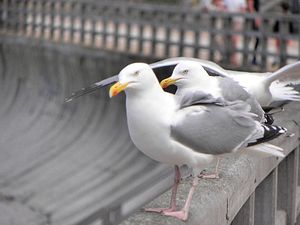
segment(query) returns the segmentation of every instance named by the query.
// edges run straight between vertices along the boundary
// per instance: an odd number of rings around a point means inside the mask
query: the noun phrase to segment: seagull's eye
[[[140,73],[140,71],[135,71],[133,74],[134,76],[138,76]]]
[[[188,72],[187,68],[186,70],[184,70],[183,69],[182,74],[186,75]]]

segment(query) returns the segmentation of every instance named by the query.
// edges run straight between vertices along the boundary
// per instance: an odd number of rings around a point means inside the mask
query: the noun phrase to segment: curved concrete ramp
[[[169,188],[173,181],[172,174],[173,169],[156,163],[143,155],[134,147],[128,134],[125,114],[124,95],[110,100],[107,88],[81,98],[68,104],[63,103],[65,97],[75,90],[116,73],[125,65],[135,59],[111,53],[101,53],[83,49],[74,49],[67,46],[59,46],[14,39],[2,39],[0,47],[0,206],[0,225],[13,224],[23,225],[54,224],[60,225],[83,224],[88,224],[99,218],[102,224],[116,223],[153,198]]]

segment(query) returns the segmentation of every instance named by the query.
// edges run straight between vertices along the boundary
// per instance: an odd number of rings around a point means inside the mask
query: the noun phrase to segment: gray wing
[[[223,98],[215,98],[210,94],[201,91],[197,91],[193,90],[195,91],[185,91],[183,94],[179,95],[175,95],[179,104],[179,107],[180,109],[194,105],[202,104],[209,104],[222,105],[226,105],[230,103],[226,102]]]
[[[282,82],[291,83],[299,83],[300,77],[300,61],[293,63],[285,66],[281,68],[275,72],[269,75],[267,79],[268,83],[270,84],[274,81],[278,79],[279,80]]]
[[[150,64],[150,67],[153,69],[164,67],[174,66],[181,62],[186,61],[192,61],[199,62],[202,66],[210,75],[215,76],[228,77],[228,74],[226,70],[221,67],[217,64],[211,61],[194,58],[186,57],[173,57],[175,58],[170,58],[163,60]]]
[[[230,78],[220,78],[222,77],[218,78],[218,79],[223,98],[227,101],[235,101],[240,100],[244,101],[250,105],[251,107],[251,112],[257,115],[258,116],[256,120],[260,121],[264,120],[264,112],[262,108],[256,99],[251,95],[241,86],[235,81]]]
[[[247,104],[240,101],[236,101],[227,106],[221,106],[213,104],[209,104],[192,106],[181,109],[177,112],[173,119],[173,122],[171,128],[171,135],[174,140],[198,152],[214,155],[228,153],[234,151],[263,136],[263,132],[259,129],[258,130],[257,122],[252,118],[253,114],[248,112],[249,108]]]

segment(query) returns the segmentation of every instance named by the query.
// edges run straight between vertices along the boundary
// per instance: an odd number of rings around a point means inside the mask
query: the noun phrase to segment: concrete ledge
[[[120,224],[124,225],[130,225],[141,224],[146,225],[150,224],[163,225],[175,225],[184,224],[197,225],[201,222],[201,225],[219,225],[230,224],[250,195],[254,193],[256,188],[278,165],[282,159],[266,154],[248,150],[247,152],[243,152],[235,155],[228,155],[221,160],[220,167],[220,174],[221,178],[218,180],[201,180],[193,197],[189,218],[187,222],[183,222],[173,218],[163,216],[159,214],[151,213],[147,213],[140,210]],[[276,124],[287,127],[290,133],[296,133],[293,137],[282,136],[271,143],[284,148],[286,155],[298,147],[298,126],[291,120],[298,120],[297,115],[294,115],[295,110],[298,110],[299,104],[293,104],[287,107],[286,111],[277,115]],[[190,187],[190,180],[184,180],[180,186],[177,199],[179,208],[183,206]],[[153,201],[149,203],[146,207],[168,207],[170,198],[171,192],[170,190]],[[286,216],[277,213],[276,219],[277,224],[284,224],[282,222]],[[207,171],[213,170],[214,164]]]

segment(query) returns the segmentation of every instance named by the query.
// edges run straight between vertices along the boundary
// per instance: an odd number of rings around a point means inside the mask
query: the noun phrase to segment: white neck
[[[187,85],[187,84],[179,86],[178,85],[178,89],[176,93],[177,95],[181,95],[181,94],[186,92],[187,90],[191,91],[192,90],[196,90],[211,94],[212,95],[215,97],[220,97],[221,93],[221,91],[218,84],[218,80],[214,77],[210,77],[203,75],[205,76],[201,76],[201,78],[197,79],[195,79]]]

